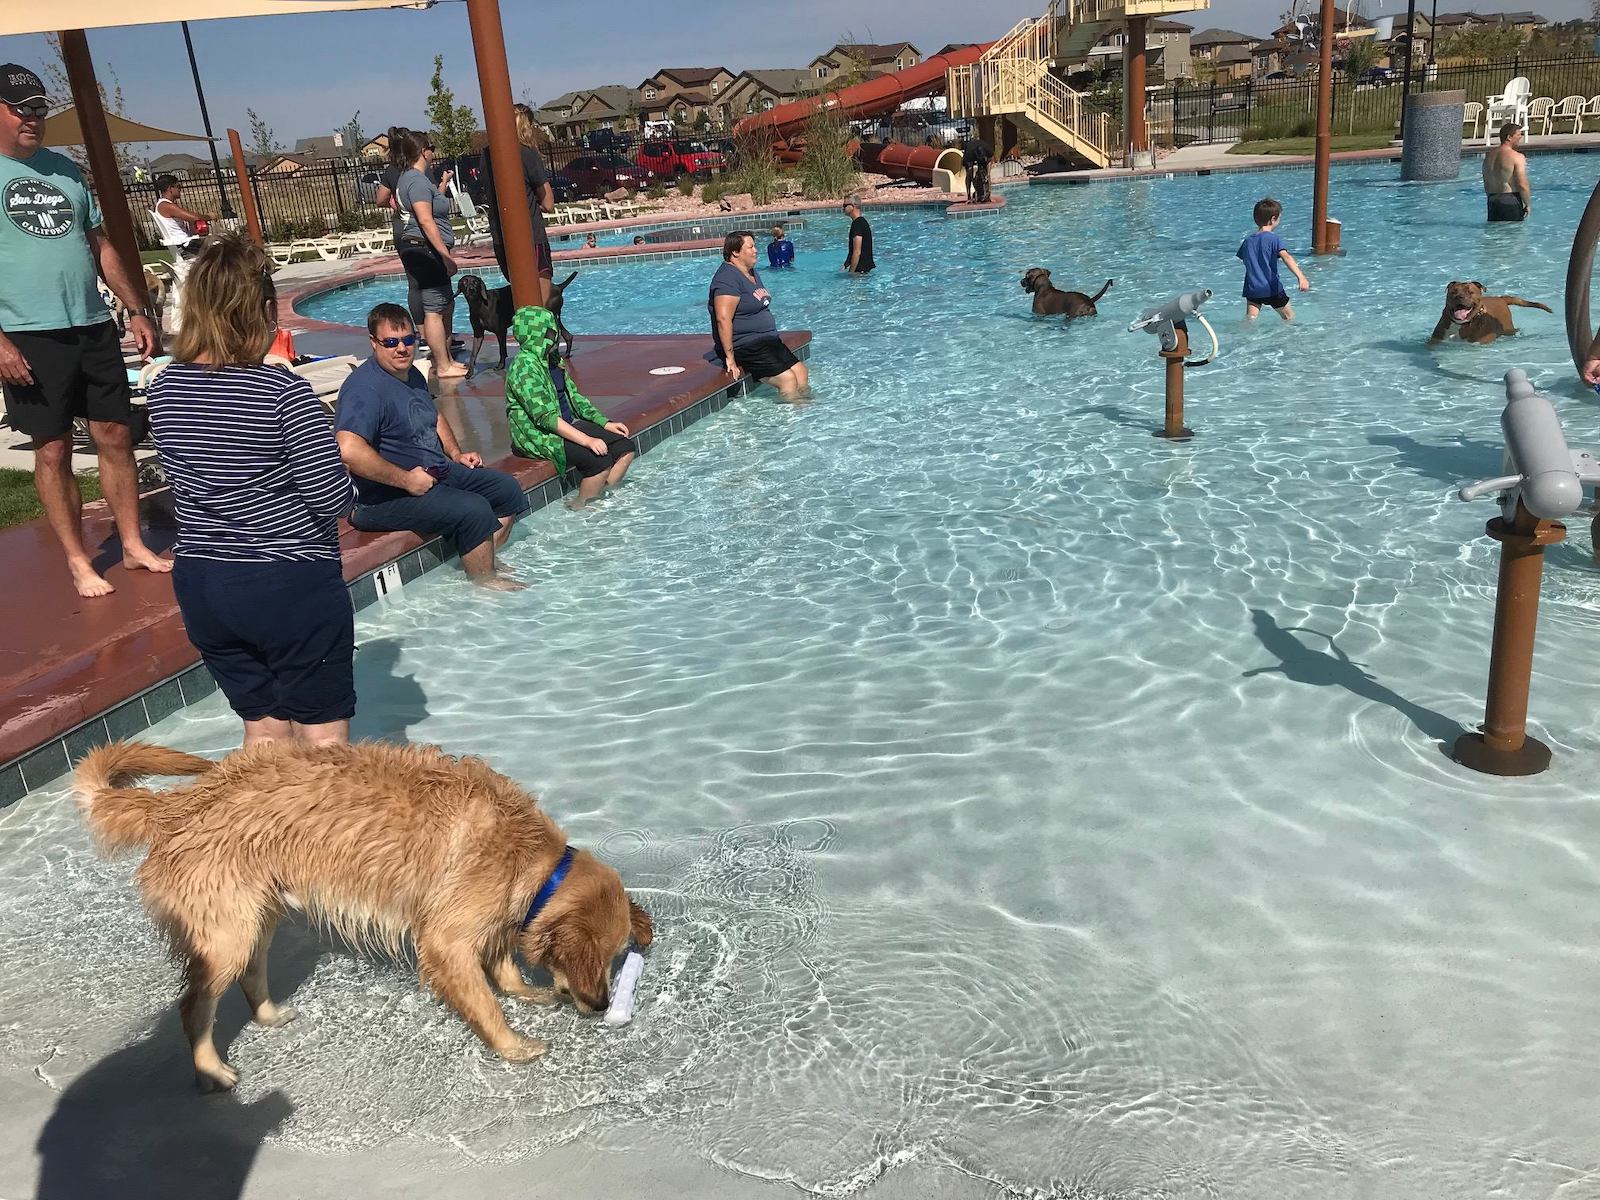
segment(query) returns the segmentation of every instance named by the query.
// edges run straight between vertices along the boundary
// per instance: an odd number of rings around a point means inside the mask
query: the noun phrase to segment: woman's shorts
[[[234,711],[245,721],[274,718],[312,726],[350,718],[355,712],[353,609],[338,560],[230,562],[178,555],[173,565],[173,587],[188,635]]]
[[[744,373],[757,380],[768,379],[781,375],[786,371],[799,364],[800,360],[780,338],[770,337],[734,350],[735,362]]]
[[[454,294],[448,269],[430,244],[401,244],[398,254],[410,282],[415,288],[417,301],[424,313],[445,313],[453,308]]]
[[[569,441],[565,441],[565,453],[569,467],[578,471],[581,477],[588,478],[607,472],[615,466],[618,459],[636,452],[637,447],[631,438],[607,430],[593,422],[580,418],[569,422],[578,430],[591,437],[603,439],[608,447],[607,455],[598,455],[585,446]]]

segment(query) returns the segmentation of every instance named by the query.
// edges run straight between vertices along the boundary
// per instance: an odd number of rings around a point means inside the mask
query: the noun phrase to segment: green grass
[[[0,468],[0,528],[7,528],[41,517],[43,513],[34,488],[32,471]],[[84,501],[102,498],[97,474],[88,473],[77,476]]]
[[[1239,142],[1229,148],[1228,153],[1251,155],[1312,155],[1315,150],[1315,139],[1311,137],[1294,137],[1266,140]],[[1389,148],[1393,140],[1388,132],[1375,132],[1340,135],[1335,135],[1331,140],[1333,152]]]

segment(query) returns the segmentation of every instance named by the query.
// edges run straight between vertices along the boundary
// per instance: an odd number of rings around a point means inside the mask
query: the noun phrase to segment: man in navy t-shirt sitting
[[[355,478],[358,502],[350,518],[352,526],[365,531],[404,531],[452,536],[468,577],[477,585],[497,590],[520,590],[526,585],[497,572],[495,550],[507,541],[514,518],[530,509],[520,485],[510,474],[484,467],[478,453],[462,452],[447,422],[438,413],[423,376],[413,365],[417,335],[407,310],[395,304],[379,304],[368,316],[373,355],[350,375],[341,388],[337,408],[337,441],[346,467]]]

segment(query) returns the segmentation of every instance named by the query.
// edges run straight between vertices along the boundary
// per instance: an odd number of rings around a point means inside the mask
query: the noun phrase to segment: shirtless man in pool
[[[1531,190],[1526,169],[1526,159],[1519,149],[1523,136],[1521,127],[1509,121],[1499,131],[1500,144],[1485,155],[1482,173],[1487,202],[1487,218],[1489,222],[1521,222],[1531,210]]]

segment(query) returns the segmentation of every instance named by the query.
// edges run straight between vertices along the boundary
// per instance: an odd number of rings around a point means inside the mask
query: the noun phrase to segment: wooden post
[[[494,177],[495,191],[514,304],[518,307],[541,305],[538,265],[515,122],[511,86],[498,0],[466,0]]]
[[[1334,38],[1334,0],[1322,0],[1317,91],[1317,129],[1315,147],[1312,253],[1319,255],[1328,253],[1327,231],[1331,155],[1333,82],[1332,45]]]
[[[59,33],[62,55],[69,79],[73,101],[83,137],[94,190],[101,212],[104,232],[118,256],[123,258],[129,278],[137,282],[142,277],[143,269],[127,198],[106,121],[98,84],[84,30],[64,30]]]
[[[1189,441],[1194,435],[1192,430],[1184,426],[1184,409],[1185,361],[1190,350],[1186,326],[1180,323],[1175,325],[1176,345],[1172,351],[1159,351],[1159,357],[1165,361],[1165,410],[1163,427],[1153,431],[1153,435],[1175,441]]]
[[[266,246],[259,213],[250,184],[247,165],[239,132],[229,127],[228,133],[234,167],[249,235],[258,246]]]
[[[1145,104],[1148,54],[1146,45],[1148,17],[1129,17],[1126,24],[1127,61],[1125,99],[1129,168],[1142,165],[1149,146],[1145,115]]]
[[[1550,747],[1527,735],[1525,727],[1533,661],[1544,547],[1563,541],[1567,530],[1560,523],[1535,518],[1519,500],[1511,521],[1496,517],[1487,524],[1487,534],[1502,543],[1485,716],[1482,733],[1465,733],[1454,743],[1453,758],[1472,769],[1501,776],[1521,776],[1541,773],[1551,761]]]

